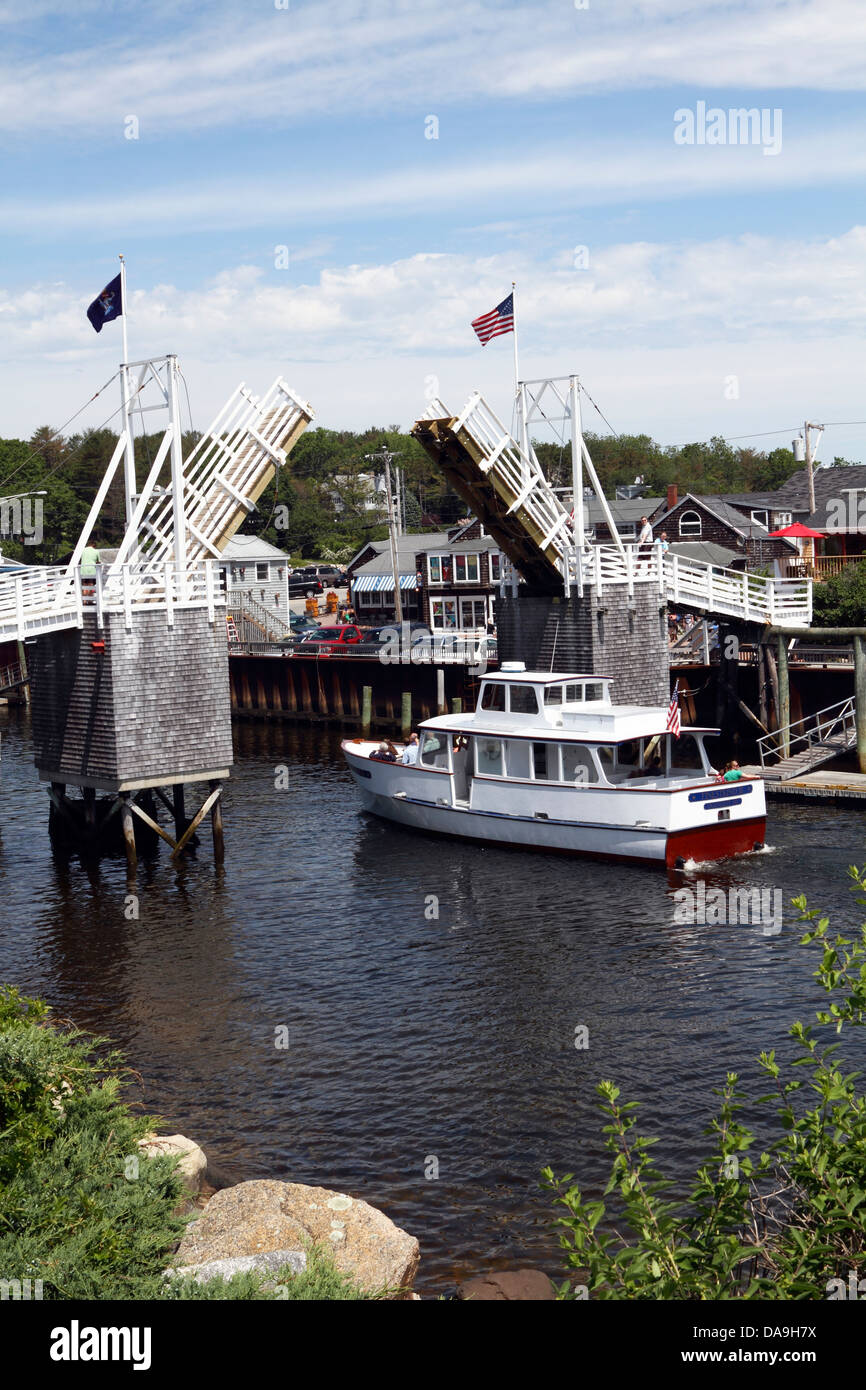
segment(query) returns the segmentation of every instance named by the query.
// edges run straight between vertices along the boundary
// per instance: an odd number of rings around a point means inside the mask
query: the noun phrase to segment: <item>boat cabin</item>
[[[718,734],[715,729],[693,728],[682,731],[679,739],[667,731],[667,708],[613,705],[610,695],[612,679],[606,676],[528,672],[515,663],[487,676],[481,684],[476,710],[471,716],[447,715],[427,721],[422,725],[418,767],[453,774],[457,796],[466,797],[471,778],[615,788],[627,782],[636,789],[670,789],[671,781],[697,781],[716,775],[704,745],[704,738]]]

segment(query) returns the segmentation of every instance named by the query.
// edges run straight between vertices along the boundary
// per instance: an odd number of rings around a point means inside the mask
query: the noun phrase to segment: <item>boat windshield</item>
[[[419,757],[419,761],[423,766],[444,769],[448,769],[449,763],[449,747],[447,734],[439,731],[424,732]]]

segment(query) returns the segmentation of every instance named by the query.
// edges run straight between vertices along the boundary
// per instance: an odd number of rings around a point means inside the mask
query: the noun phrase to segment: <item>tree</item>
[[[845,565],[840,573],[813,587],[813,621],[816,626],[836,627],[849,626],[866,626],[866,560],[859,563]]]

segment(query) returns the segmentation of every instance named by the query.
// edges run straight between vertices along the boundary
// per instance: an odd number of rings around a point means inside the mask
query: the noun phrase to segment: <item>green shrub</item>
[[[611,1173],[602,1200],[587,1200],[570,1174],[557,1179],[548,1167],[542,1180],[568,1214],[557,1219],[562,1247],[581,1285],[563,1284],[559,1296],[616,1299],[826,1299],[831,1279],[847,1281],[866,1256],[866,1099],[858,1088],[859,1073],[843,1071],[836,1042],[820,1044],[814,1028],[796,1021],[789,1030],[800,1054],[784,1072],[773,1051],[760,1054],[759,1067],[774,1088],[771,1093],[747,1099],[774,1106],[779,1135],[756,1159],[752,1155],[754,1137],[737,1119],[746,1097],[732,1072],[719,1094],[718,1113],[706,1133],[712,1137],[711,1149],[683,1201],[653,1163],[649,1150],[658,1141],[636,1133],[636,1102],[621,1103],[619,1089],[609,1080],[599,1084],[607,1146],[612,1155]],[[802,897],[793,900],[810,927],[801,942],[823,952],[815,975],[831,1002],[815,1015],[819,1029],[863,1028],[866,1017],[866,923],[855,937],[831,936],[829,920],[810,910]],[[849,869],[855,890],[866,893],[866,870]]]

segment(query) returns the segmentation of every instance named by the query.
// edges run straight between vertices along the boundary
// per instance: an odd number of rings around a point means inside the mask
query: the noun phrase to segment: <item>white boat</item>
[[[347,739],[341,745],[366,810],[410,828],[492,844],[681,868],[688,861],[712,861],[763,847],[766,818],[764,787],[759,777],[722,782],[705,749],[705,739],[718,735],[718,729],[683,727],[679,738],[667,730],[667,708],[614,705],[610,697],[611,678],[595,675],[526,671],[520,663],[508,663],[482,681],[475,713],[443,715],[422,723],[417,763],[382,760],[378,741]]]

